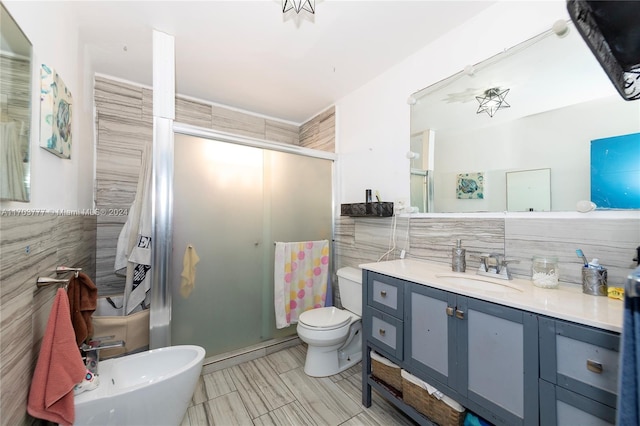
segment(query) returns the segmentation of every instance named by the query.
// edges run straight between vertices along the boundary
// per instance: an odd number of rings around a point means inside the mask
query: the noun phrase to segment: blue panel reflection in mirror
[[[591,201],[596,204],[597,208],[618,209],[640,209],[640,132],[626,135],[591,140]]]

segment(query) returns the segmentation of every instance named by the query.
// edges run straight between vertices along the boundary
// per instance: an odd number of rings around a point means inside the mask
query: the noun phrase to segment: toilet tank
[[[350,267],[339,268],[337,272],[338,278],[338,285],[340,296],[340,298],[343,308],[359,316],[362,316],[362,270],[358,268]]]

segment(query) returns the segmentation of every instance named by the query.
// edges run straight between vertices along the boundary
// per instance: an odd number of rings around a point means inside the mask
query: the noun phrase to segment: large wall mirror
[[[27,202],[30,198],[30,168],[29,157],[31,113],[31,70],[32,48],[31,44],[4,6],[0,2],[0,200],[6,200]]]
[[[411,205],[421,212],[498,212],[512,210],[523,211],[575,211],[579,201],[592,199],[592,141],[631,135],[636,141],[638,159],[634,170],[628,170],[618,178],[613,186],[638,196],[640,189],[640,101],[625,101],[619,95],[570,21],[566,33],[561,36],[550,30],[433,85],[411,95]],[[478,112],[480,105],[477,97],[490,99],[495,94],[500,95],[506,103],[499,109]],[[526,195],[518,192],[524,189],[547,188],[547,200],[526,203]],[[521,176],[532,178],[539,176],[546,181],[523,183]],[[599,204],[596,208],[619,208]],[[516,203],[508,203],[508,198],[520,200]]]

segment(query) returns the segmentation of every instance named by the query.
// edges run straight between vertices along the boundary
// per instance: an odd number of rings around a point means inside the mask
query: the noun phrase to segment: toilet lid
[[[351,312],[333,307],[326,307],[322,308],[313,309],[306,311],[299,316],[299,322],[309,327],[326,329],[327,330],[336,329],[344,326],[350,323],[353,315]]]

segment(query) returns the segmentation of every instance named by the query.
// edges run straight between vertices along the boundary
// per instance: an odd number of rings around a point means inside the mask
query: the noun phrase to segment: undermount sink
[[[459,287],[463,287],[478,290],[505,293],[521,293],[523,290],[505,281],[504,284],[497,279],[494,280],[480,276],[458,273],[439,273],[434,276],[446,283]]]

